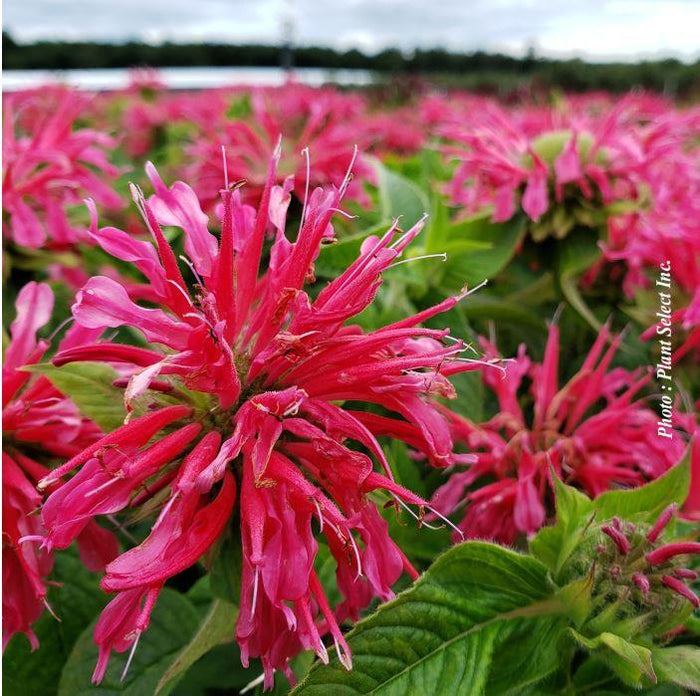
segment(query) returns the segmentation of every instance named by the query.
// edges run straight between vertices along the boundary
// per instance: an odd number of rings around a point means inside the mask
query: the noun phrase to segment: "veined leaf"
[[[579,644],[606,662],[619,678],[634,687],[641,687],[644,677],[655,684],[657,680],[652,663],[652,655],[651,650],[643,646],[630,642],[619,636],[605,631],[591,640],[570,628],[570,632]]]
[[[547,568],[537,561],[495,545],[479,542],[470,542],[454,547],[439,558],[414,586],[378,609],[376,613],[359,623],[347,636],[353,655],[353,671],[347,672],[334,656],[327,667],[317,663],[292,694],[298,696],[375,694],[381,696],[426,693],[436,696],[462,694],[503,694],[538,681],[557,669],[558,657],[555,644],[563,628],[560,604],[547,587]],[[495,662],[494,655],[506,656],[510,666]]]

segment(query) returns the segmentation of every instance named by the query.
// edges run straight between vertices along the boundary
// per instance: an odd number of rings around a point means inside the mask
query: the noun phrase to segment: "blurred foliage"
[[[394,75],[388,83],[396,91],[396,74],[408,80],[413,76],[421,76],[444,86],[491,92],[512,92],[523,87],[560,88],[570,91],[603,90],[620,93],[634,88],[662,91],[672,95],[687,96],[700,92],[700,62],[686,64],[674,58],[633,63],[591,63],[580,59],[556,60],[530,54],[522,58],[480,51],[469,53],[454,53],[440,48],[406,51],[390,48],[369,55],[356,49],[344,51],[318,46],[300,46],[293,49],[293,64],[301,68],[359,69]],[[166,67],[280,67],[284,48],[275,45],[208,43],[179,44],[174,43],[150,44],[131,41],[120,44],[89,42],[40,41],[30,44],[16,43],[8,33],[3,32],[4,69],[44,69],[123,68],[139,66]]]

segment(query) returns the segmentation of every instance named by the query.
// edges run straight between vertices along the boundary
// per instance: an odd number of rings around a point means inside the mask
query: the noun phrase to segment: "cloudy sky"
[[[560,56],[579,55],[595,59],[676,56],[686,60],[700,57],[700,0],[197,0],[4,0],[4,28],[20,41],[48,38],[116,40],[139,39],[154,42],[165,40],[206,40],[278,42],[285,17],[291,17],[296,41],[301,44],[318,44],[344,48],[355,47],[371,51],[392,45],[406,48],[439,46],[462,51],[487,50],[521,54],[531,45],[541,54]]]

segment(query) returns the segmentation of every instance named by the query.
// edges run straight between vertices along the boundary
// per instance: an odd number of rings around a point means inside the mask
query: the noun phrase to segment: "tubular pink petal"
[[[602,532],[612,539],[619,553],[626,556],[631,550],[631,544],[625,535],[617,529],[608,525],[604,525],[601,529]]]
[[[671,543],[655,549],[645,556],[650,565],[660,565],[679,555],[695,555],[700,554],[700,542],[678,542],[676,543]]]
[[[696,609],[700,607],[700,598],[683,582],[677,578],[667,575],[663,575],[661,579],[663,584],[673,590],[674,592],[688,600]]]
[[[651,530],[647,533],[646,537],[648,541],[655,543],[661,535],[666,527],[677,513],[678,508],[677,504],[673,503],[665,508],[659,516]]]
[[[146,442],[157,432],[167,425],[191,414],[191,409],[186,406],[171,406],[144,415],[108,434],[53,471],[37,483],[40,490],[44,489],[60,480],[66,474],[87,461],[103,448],[120,443],[128,443],[132,445],[139,446]]]

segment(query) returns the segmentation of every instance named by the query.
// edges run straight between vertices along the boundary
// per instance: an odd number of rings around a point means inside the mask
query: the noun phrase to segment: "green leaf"
[[[605,661],[617,675],[621,679],[626,683],[636,687],[642,686],[644,677],[655,684],[657,680],[652,663],[652,655],[651,650],[643,646],[632,643],[617,635],[608,632],[604,632],[592,639],[588,639],[572,629],[569,629],[571,634],[579,644]]]
[[[576,671],[573,678],[569,683],[571,690],[564,691],[560,688],[552,692],[558,694],[566,693],[572,696],[636,696],[641,693],[638,688],[624,685],[606,663],[598,657],[588,657]],[[647,696],[687,696],[687,692],[667,683],[646,689],[642,692]]]
[[[220,599],[212,601],[210,608],[193,637],[163,674],[156,687],[156,694],[168,694],[186,671],[190,667],[200,658],[217,645],[234,640],[235,623],[238,611],[237,607]]]
[[[426,195],[415,183],[401,175],[387,168],[377,160],[372,160],[372,164],[376,172],[381,215],[383,219],[392,220],[400,216],[402,229],[408,229],[421,219],[429,209],[429,203]]]
[[[559,252],[557,260],[557,276],[562,293],[571,305],[596,331],[600,331],[602,326],[580,293],[578,285],[580,275],[594,264],[601,256],[602,252],[598,245],[598,236],[589,229],[581,229],[568,236],[559,246]]]
[[[553,473],[552,477],[554,482],[556,509],[556,523],[552,526],[542,528],[530,542],[530,552],[550,569],[556,578],[564,564],[581,540],[583,531],[590,521],[594,508],[594,504],[587,496],[576,489],[566,485]]]
[[[41,363],[23,367],[25,371],[41,374],[48,378],[56,388],[71,399],[84,417],[91,419],[101,428],[109,433],[123,424],[125,413],[123,402],[123,391],[113,386],[113,381],[119,377],[118,373],[107,364],[96,362],[83,362],[81,363],[70,363],[59,368],[50,363]]]
[[[463,299],[458,306],[458,311],[471,321],[480,319],[496,322],[496,326],[505,327],[512,325],[514,330],[521,339],[526,331],[532,335],[543,335],[546,329],[546,324],[543,316],[524,304],[502,300],[494,296],[489,296],[488,291],[485,289]]]
[[[425,241],[424,246],[425,253],[437,253],[441,252],[448,241],[447,237],[451,224],[449,216],[449,211],[442,196],[435,194],[432,198],[431,213],[428,219],[424,236]]]
[[[23,635],[16,635],[8,644],[3,655],[3,686],[7,693],[16,693],[25,696],[53,696],[57,691],[62,668],[78,637],[106,603],[106,596],[99,586],[97,577],[85,569],[77,554],[72,549],[55,555],[55,564],[51,579],[62,584],[60,587],[49,587],[48,600],[60,622],[47,612],[35,623],[34,629],[40,643],[39,649],[31,653],[28,639]]]
[[[434,248],[426,249],[427,253],[447,252],[448,258],[442,268],[439,285],[444,292],[451,293],[459,292],[465,285],[473,286],[487,279],[491,279],[503,269],[513,256],[517,247],[526,232],[523,218],[517,217],[505,223],[492,223],[487,214],[480,214],[450,227],[445,234],[445,242],[442,248]]]
[[[335,655],[327,666],[316,664],[292,694],[298,696],[367,694],[396,695],[428,693],[434,696],[462,694],[501,694],[534,683],[558,669],[558,658],[555,643],[564,627],[560,604],[547,587],[547,568],[537,561],[498,546],[481,542],[469,542],[454,547],[441,556],[416,584],[357,625],[347,636],[353,657],[353,671],[345,671]],[[497,661],[495,655],[513,663],[509,666]]]
[[[681,462],[668,471],[665,475],[644,486],[635,489],[605,492],[593,501],[599,521],[609,519],[616,515],[627,520],[641,521],[653,523],[664,508],[674,502],[681,506],[687,497],[690,483],[690,462],[691,450],[689,446],[682,462]]]
[[[660,681],[672,682],[693,691],[700,692],[700,647],[692,645],[681,645],[663,648],[652,649],[652,662]]]
[[[216,694],[236,694],[261,672],[262,668],[252,661],[250,668],[244,668],[240,661],[240,653],[236,642],[219,645],[208,652],[189,668],[172,692],[172,696],[212,696]]]
[[[153,694],[162,676],[188,643],[199,627],[200,619],[198,612],[185,597],[174,591],[166,588],[161,592],[152,615],[149,628],[141,637],[128,672],[123,682],[119,680],[129,653],[113,653],[103,681],[99,686],[91,684],[90,678],[96,663],[98,650],[92,638],[93,626],[88,627],[78,639],[63,670],[57,696],[112,696],[117,693],[129,696],[142,696]]]
[[[595,577],[593,570],[585,577],[571,582],[559,590],[558,595],[563,604],[567,607],[567,612],[574,624],[579,627],[583,624],[590,614],[592,606],[592,593]]]

